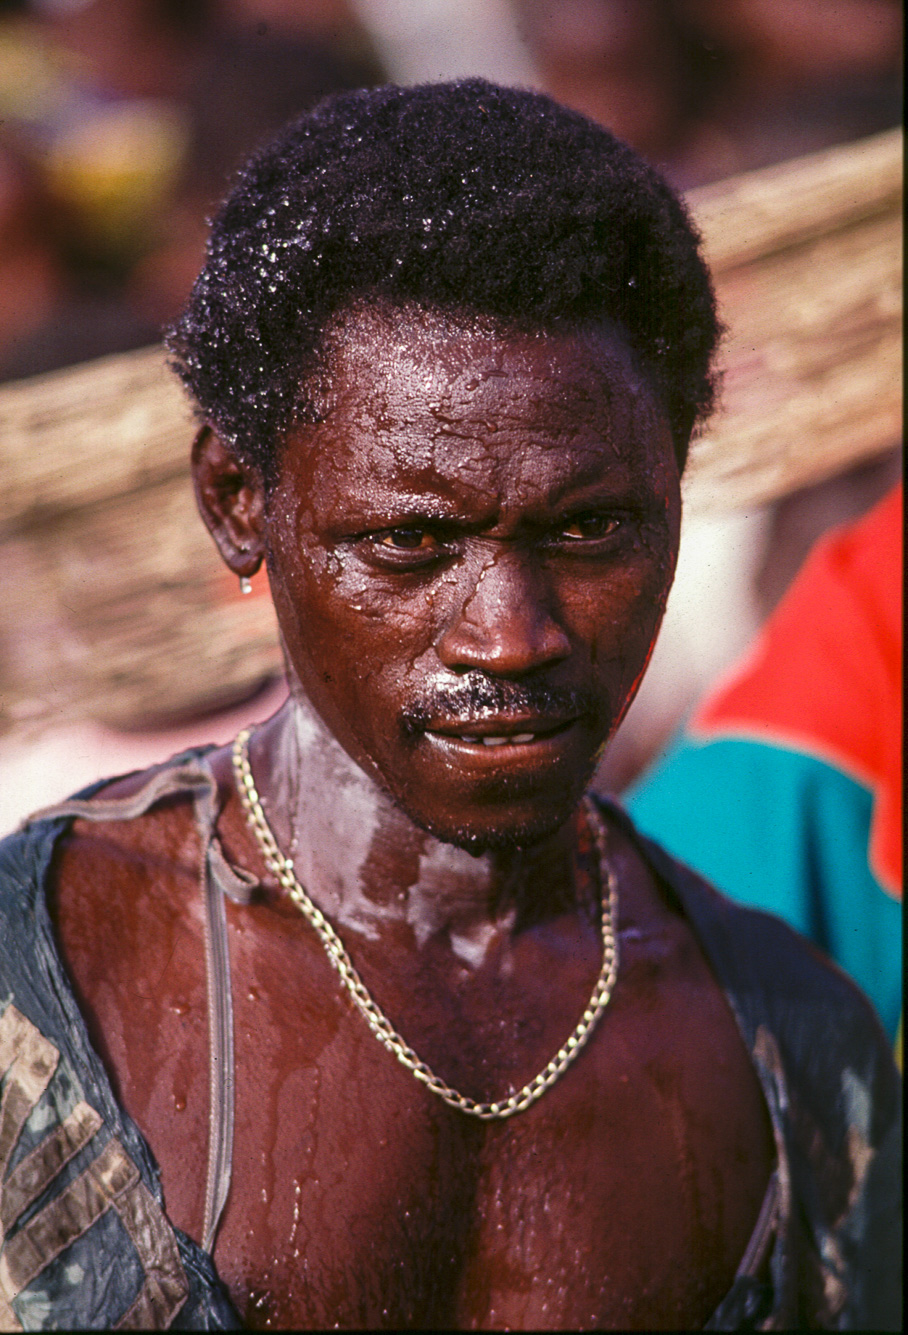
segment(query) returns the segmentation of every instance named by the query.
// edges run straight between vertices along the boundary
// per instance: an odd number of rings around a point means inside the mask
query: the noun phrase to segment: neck
[[[373,937],[402,932],[418,948],[437,935],[446,935],[454,952],[468,964],[478,966],[494,944],[530,921],[576,909],[575,872],[575,834],[573,822],[532,848],[473,854],[437,839],[415,825],[338,743],[299,688],[283,708],[256,733],[251,750],[251,762],[268,820],[285,854],[292,857],[299,880],[335,925]]]

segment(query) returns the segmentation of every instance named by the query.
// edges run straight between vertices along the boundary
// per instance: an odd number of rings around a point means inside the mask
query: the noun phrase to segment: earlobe
[[[258,470],[240,460],[209,423],[198,431],[193,443],[191,464],[196,499],[199,511],[225,563],[234,574],[247,578],[258,572],[264,558],[264,488]]]

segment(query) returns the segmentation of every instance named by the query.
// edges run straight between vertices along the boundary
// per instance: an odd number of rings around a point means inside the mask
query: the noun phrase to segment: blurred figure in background
[[[604,787],[620,788],[633,777],[629,807],[644,828],[735,897],[778,913],[832,954],[871,996],[893,1035],[901,1007],[900,598],[899,498],[879,501],[901,469],[896,452],[788,496],[754,519],[763,554],[739,553],[753,571],[747,583],[754,617],[783,602],[730,682],[711,691],[651,773],[638,778],[666,704],[655,699],[657,677],[651,673],[599,776]],[[549,86],[565,101],[615,128],[685,188],[855,139],[900,123],[902,7],[890,0],[568,0],[556,7],[537,0],[518,0],[525,31]],[[708,662],[723,618],[717,607],[689,606],[685,622],[701,623],[700,650]],[[876,503],[871,516],[821,543],[791,589],[807,551],[833,524],[859,516]],[[685,668],[680,653],[673,668],[679,712],[685,707]]]
[[[13,379],[157,341],[161,325],[181,308],[203,253],[206,214],[222,193],[236,164],[279,125],[331,91],[375,82],[382,75],[364,34],[342,0],[302,6],[237,0],[41,0],[26,4],[7,1],[0,9],[0,155],[11,164],[5,172],[31,181],[31,208],[43,218],[42,265],[56,277],[41,301],[19,303],[34,314],[8,326],[0,347],[0,379]]]
[[[562,0],[556,5],[543,0],[513,0],[520,29],[534,55],[546,92],[603,124],[673,175],[680,186],[678,166],[708,109],[711,95],[722,79],[723,57],[698,23],[692,22],[683,0]]]
[[[901,122],[901,7],[893,0],[561,0],[557,5],[541,0],[513,0],[519,25],[537,63],[546,91],[609,127],[665,170],[678,187],[686,188],[884,130]]]
[[[641,827],[735,898],[780,915],[833,956],[873,1000],[888,1031],[894,1036],[901,1011],[901,921],[902,855],[901,744],[902,491],[898,486],[862,520],[835,530],[818,544],[743,662],[705,700],[656,766],[629,793],[628,806]]]
[[[41,214],[43,235],[59,277],[53,300],[41,319],[7,340],[0,364],[2,378],[13,378],[155,341],[158,326],[131,303],[127,291],[130,272],[138,260],[158,243],[188,150],[190,127],[179,94],[187,78],[197,7],[127,0],[122,5],[100,0],[93,4],[58,3],[4,5],[0,37],[0,147],[31,177]]]
[[[59,263],[45,225],[42,193],[34,172],[0,140],[0,364],[6,350],[18,340],[26,338],[48,318],[59,296],[62,280]]]
[[[69,0],[0,0],[0,173],[18,180],[15,217],[42,215],[26,247],[10,235],[9,202],[0,202],[0,265],[22,272],[7,290],[7,304],[14,308],[0,335],[0,380],[16,378],[156,341],[160,327],[179,310],[202,255],[205,217],[240,159],[285,120],[334,90],[375,83],[385,77],[369,33],[388,17],[384,0]],[[895,0],[558,0],[511,0],[511,18],[546,91],[605,124],[657,164],[680,189],[883,129],[900,121],[901,11]],[[468,21],[452,4],[448,27]],[[414,23],[420,18],[421,0],[412,0]]]
[[[684,11],[691,22],[700,26],[711,48],[720,54],[724,77],[716,81],[705,121],[688,153],[686,167],[692,181],[712,180],[813,152],[829,146],[870,135],[900,123],[902,112],[902,7],[897,0],[684,0]]]

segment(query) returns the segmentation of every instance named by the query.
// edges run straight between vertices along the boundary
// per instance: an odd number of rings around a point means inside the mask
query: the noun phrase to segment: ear
[[[199,511],[217,546],[222,558],[231,571],[238,576],[250,577],[258,571],[265,555],[264,532],[265,495],[262,480],[258,470],[242,462],[211,426],[207,424],[200,429],[193,442],[191,464],[196,499]]]

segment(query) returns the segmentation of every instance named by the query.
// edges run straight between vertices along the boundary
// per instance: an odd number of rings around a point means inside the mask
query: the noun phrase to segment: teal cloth
[[[870,790],[834,766],[815,756],[756,741],[724,738],[699,742],[683,734],[624,799],[639,828],[736,900],[775,913],[826,951],[857,983],[873,1002],[889,1035],[894,1039],[902,1008],[901,903],[885,891],[870,871],[868,853],[873,798]]]

